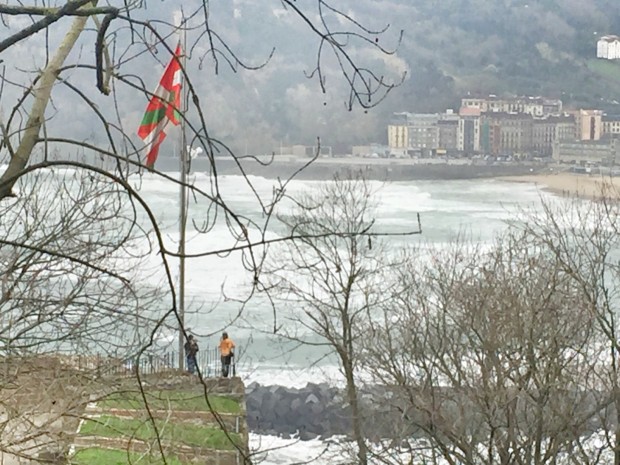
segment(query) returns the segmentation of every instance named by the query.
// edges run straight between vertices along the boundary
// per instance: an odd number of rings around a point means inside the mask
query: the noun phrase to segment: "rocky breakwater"
[[[375,443],[387,439],[397,441],[410,437],[423,438],[431,429],[458,431],[465,435],[480,434],[479,440],[485,440],[487,432],[485,420],[480,414],[475,394],[467,390],[448,388],[437,388],[431,393],[423,387],[406,391],[383,386],[364,386],[359,393],[361,429],[365,438]],[[337,435],[350,436],[352,431],[350,410],[343,390],[324,384],[308,384],[302,388],[288,388],[281,386],[266,386],[253,383],[246,387],[246,402],[247,424],[250,431],[261,434],[281,436],[287,438],[296,433],[301,440],[322,439]],[[565,390],[558,394],[558,401],[565,403],[562,407],[581,420],[575,426],[575,433],[586,437],[604,427],[602,419],[613,417],[606,393]],[[520,423],[529,421],[532,407],[526,394],[515,392],[511,395],[514,399],[524,396],[515,412]],[[413,395],[421,406],[426,400],[434,409],[412,407],[408,395]],[[548,410],[549,418],[553,418],[556,411]],[[559,402],[544,408],[558,408]]]
[[[264,386],[257,383],[252,383],[246,387],[246,407],[248,428],[254,432],[285,437],[298,433],[301,440],[309,440],[319,437],[325,438],[335,435],[347,434],[351,431],[350,416],[349,408],[344,400],[342,391],[326,384],[318,384],[308,383],[305,387],[296,389],[279,386]]]
[[[308,383],[304,388],[289,388],[281,386],[264,386],[257,383],[252,383],[246,387],[246,401],[247,425],[250,431],[261,434],[281,436],[287,438],[296,433],[301,440],[309,440],[319,437],[323,439],[336,435],[350,436],[352,430],[350,409],[344,391],[324,383],[320,384]],[[403,430],[401,410],[393,404],[393,394],[381,387],[366,387],[359,393],[361,426],[366,437],[376,442],[381,439],[399,437]]]

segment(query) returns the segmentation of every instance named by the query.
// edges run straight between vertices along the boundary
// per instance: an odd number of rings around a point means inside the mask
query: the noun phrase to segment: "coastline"
[[[287,179],[292,176],[300,180],[330,180],[336,175],[345,176],[355,173],[360,173],[368,179],[393,182],[422,180],[429,181],[492,179],[507,182],[530,183],[545,191],[561,197],[597,200],[604,198],[620,200],[620,178],[614,178],[609,176],[573,173],[566,171],[551,172],[547,166],[535,163],[509,164],[500,164],[476,163],[464,160],[423,162],[407,159],[319,158],[309,165],[304,165],[308,160],[302,159],[288,160],[271,159],[262,164],[253,159],[235,160],[228,158],[216,158],[217,172],[221,175],[238,175],[241,166],[245,174],[260,176],[270,179]],[[192,172],[209,172],[213,169],[210,162],[207,158],[192,160]],[[161,171],[178,171],[177,160],[163,158],[158,164]]]
[[[336,176],[348,176],[352,174],[361,174],[369,180],[390,181],[437,180],[442,181],[521,176],[540,173],[545,167],[539,164],[500,164],[474,163],[470,160],[464,160],[424,162],[409,159],[320,158],[306,166],[307,160],[271,160],[269,164],[261,164],[251,159],[236,161],[229,158],[216,158],[216,165],[219,174],[239,174],[240,164],[245,173],[270,178],[287,179],[292,176],[302,180],[329,180]],[[210,171],[210,165],[202,160],[193,160],[193,168],[197,171]],[[166,171],[167,167],[161,162],[161,170]],[[177,169],[171,166],[172,170]]]
[[[605,198],[616,200],[620,200],[620,178],[614,178],[609,176],[595,175],[588,175],[565,172],[558,173],[538,174],[511,176],[501,176],[494,178],[498,180],[519,183],[530,183],[536,185],[545,191],[561,197],[569,197],[591,200],[599,200]]]

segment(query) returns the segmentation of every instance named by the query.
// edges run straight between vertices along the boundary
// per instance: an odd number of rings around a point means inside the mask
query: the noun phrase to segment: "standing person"
[[[196,371],[197,363],[196,355],[199,350],[198,344],[193,335],[189,335],[187,341],[184,346],[186,358],[186,368],[189,373],[192,374]]]
[[[219,346],[220,350],[222,367],[222,377],[228,377],[229,372],[232,358],[234,355],[233,349],[235,348],[235,344],[228,336],[227,332],[224,332]]]

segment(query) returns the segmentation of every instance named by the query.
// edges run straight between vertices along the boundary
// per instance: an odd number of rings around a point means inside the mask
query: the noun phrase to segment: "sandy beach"
[[[577,174],[562,172],[564,173],[526,175],[522,176],[509,176],[497,178],[505,181],[527,183],[532,183],[547,191],[558,195],[591,199],[599,199],[603,197],[616,199],[620,199],[620,178],[612,178],[608,176],[595,175]]]

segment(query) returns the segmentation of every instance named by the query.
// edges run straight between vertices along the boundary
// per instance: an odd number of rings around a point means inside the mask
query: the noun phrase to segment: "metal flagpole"
[[[178,250],[179,258],[179,293],[178,312],[179,332],[178,336],[179,366],[180,370],[184,370],[184,341],[185,297],[185,248],[186,234],[187,212],[187,191],[186,187],[187,173],[187,150],[185,126],[185,115],[187,96],[187,89],[184,82],[181,88],[182,95],[181,102],[181,148],[179,152],[180,186],[180,204],[179,227],[179,246]],[[182,72],[185,72],[186,58],[186,37],[185,30],[181,29],[182,56],[181,58]]]

